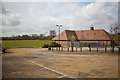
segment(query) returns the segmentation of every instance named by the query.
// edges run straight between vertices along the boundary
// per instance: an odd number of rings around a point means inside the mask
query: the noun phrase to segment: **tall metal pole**
[[[82,40],[81,45],[81,51],[82,53],[83,41],[83,31],[81,31],[82,35],[81,42]]]
[[[45,36],[47,32],[46,31],[43,35],[44,39],[43,37],[44,41],[44,45],[46,43],[45,38]]]
[[[60,27],[61,29],[62,25],[57,25],[55,26],[59,27],[59,45],[60,43]],[[59,52],[60,50],[60,45],[59,47]]]

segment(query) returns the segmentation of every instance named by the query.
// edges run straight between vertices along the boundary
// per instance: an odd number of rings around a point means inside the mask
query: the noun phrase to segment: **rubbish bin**
[[[48,46],[48,50],[51,50],[50,46],[49,48]]]

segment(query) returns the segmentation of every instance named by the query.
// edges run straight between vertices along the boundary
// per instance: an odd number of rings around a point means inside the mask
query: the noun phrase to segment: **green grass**
[[[3,40],[2,43],[2,47],[5,48],[18,48],[22,47],[20,48],[29,47],[35,47],[36,48],[41,47],[45,44],[51,43],[53,41],[49,40]]]

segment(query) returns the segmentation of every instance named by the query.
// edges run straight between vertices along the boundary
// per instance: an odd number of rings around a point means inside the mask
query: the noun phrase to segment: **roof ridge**
[[[67,31],[76,31],[74,30],[64,30]]]
[[[103,29],[95,29],[93,30],[74,30],[77,31],[92,31],[101,30],[105,30]]]

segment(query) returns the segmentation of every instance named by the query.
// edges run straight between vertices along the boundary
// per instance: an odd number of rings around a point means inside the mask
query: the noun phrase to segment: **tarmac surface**
[[[116,54],[108,54],[97,52],[66,52],[50,51],[46,50],[48,49],[36,48],[16,48],[12,49],[8,49],[9,53],[7,53],[3,54],[2,59],[2,77],[5,78],[66,78],[66,77],[74,79],[79,78],[118,78],[118,55]]]
[[[2,57],[0,53],[0,78],[2,78]]]

